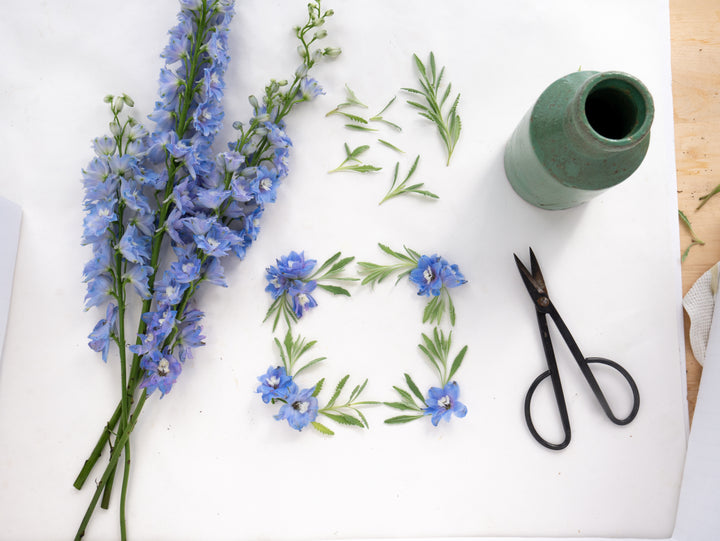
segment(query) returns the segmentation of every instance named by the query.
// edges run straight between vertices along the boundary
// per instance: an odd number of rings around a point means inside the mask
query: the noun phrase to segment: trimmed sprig
[[[342,112],[343,109],[354,106],[367,109],[369,107],[361,102],[357,97],[352,89],[346,84],[345,87],[346,97],[346,101],[338,105],[332,110],[327,113],[326,116],[330,116],[334,114],[338,114]]]
[[[404,246],[405,253],[398,252],[381,243],[377,243],[381,250],[399,262],[392,265],[383,265],[370,262],[358,262],[359,273],[362,278],[361,285],[374,285],[381,282],[393,274],[397,274],[396,284],[404,277],[410,274],[413,269],[417,267],[417,263],[421,257],[419,253]]]
[[[337,384],[331,397],[326,405],[318,409],[318,413],[339,424],[349,426],[355,426],[361,428],[370,428],[365,416],[359,408],[365,406],[378,404],[380,402],[372,401],[358,400],[358,399],[367,386],[368,381],[366,378],[363,383],[355,386],[345,401],[339,401],[341,395],[348,381],[350,376],[346,375]],[[334,435],[333,431],[323,424],[315,421],[311,423],[315,429],[326,435]],[[322,387],[324,379],[316,385],[316,397]]]
[[[703,245],[706,243],[697,237],[688,218],[682,210],[678,210],[679,217],[684,224],[687,228],[691,236],[691,242],[688,246],[684,251],[681,257],[681,262],[684,262],[690,251],[693,246],[699,245]]]
[[[382,167],[362,163],[359,157],[370,148],[369,145],[362,145],[352,150],[350,148],[346,142],[344,146],[346,154],[345,160],[337,167],[329,171],[329,173],[344,172],[351,172],[366,173],[380,171]]]
[[[402,131],[402,128],[397,124],[386,119],[382,116],[390,107],[396,100],[396,96],[393,96],[385,106],[376,114],[369,118],[369,122],[379,122],[384,124],[388,126],[397,131]]]
[[[402,415],[389,418],[384,421],[387,424],[402,424],[422,418],[426,415],[425,410],[427,406],[425,398],[409,374],[404,373],[405,381],[409,391],[393,385],[393,388],[400,397],[399,401],[384,402],[385,405],[394,409],[409,412]]]
[[[468,348],[466,344],[455,357],[450,365],[448,366],[450,351],[452,343],[452,331],[446,336],[444,332],[437,327],[433,329],[432,338],[423,333],[422,336],[423,343],[418,345],[419,349],[423,352],[437,372],[443,387],[450,381],[461,366]]]
[[[408,194],[415,194],[435,199],[439,199],[439,196],[432,192],[423,189],[424,183],[409,184],[410,179],[416,170],[420,156],[418,155],[412,165],[408,173],[400,184],[398,184],[399,162],[396,163],[392,183],[388,191],[384,197],[379,203],[379,206],[388,200],[401,195]]]
[[[282,342],[278,338],[274,338],[275,345],[277,346],[283,366],[288,376],[294,377],[310,367],[326,359],[326,357],[317,357],[304,364],[295,370],[296,365],[302,356],[308,352],[317,342],[316,340],[307,341],[305,338],[299,335],[295,339],[293,336],[289,328]]]
[[[462,125],[457,109],[459,102],[460,94],[457,95],[446,113],[443,113],[443,109],[451,93],[452,86],[451,82],[441,91],[441,85],[445,70],[443,66],[438,73],[435,60],[434,53],[430,52],[428,66],[424,64],[415,53],[413,57],[419,74],[420,89],[410,88],[403,88],[404,91],[423,97],[426,103],[422,103],[412,100],[407,100],[407,103],[418,110],[418,114],[426,118],[435,124],[446,149],[447,159],[448,166],[460,134]]]

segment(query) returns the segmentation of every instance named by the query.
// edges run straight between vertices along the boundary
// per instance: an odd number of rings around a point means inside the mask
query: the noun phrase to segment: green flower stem
[[[110,477],[116,466],[124,447],[127,443],[132,432],[136,424],[141,411],[147,398],[147,393],[143,392],[140,397],[136,406],[129,418],[129,422],[125,430],[122,434],[118,434],[118,439],[110,457],[108,465],[102,477],[98,483],[94,494],[84,516],[74,539],[78,541],[85,535],[85,531],[99,499]]]

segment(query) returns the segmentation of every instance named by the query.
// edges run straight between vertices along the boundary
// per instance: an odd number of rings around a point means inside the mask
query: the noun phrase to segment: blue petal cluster
[[[289,295],[294,313],[299,318],[309,309],[318,305],[311,294],[315,289],[317,285],[316,281],[308,279],[316,264],[316,259],[305,259],[304,252],[293,252],[276,260],[276,265],[272,265],[266,268],[266,279],[268,283],[265,289],[276,299],[283,295]]]
[[[431,422],[436,427],[442,418],[449,422],[453,414],[460,418],[464,417],[467,413],[467,409],[465,405],[458,401],[459,391],[459,385],[455,382],[449,382],[443,388],[435,387],[430,388],[428,395],[425,401],[427,406],[424,410],[425,414],[431,415]]]
[[[299,431],[312,422],[317,418],[319,408],[317,399],[314,395],[315,387],[300,390],[291,376],[287,374],[286,370],[283,366],[274,367],[270,366],[266,373],[257,378],[260,383],[256,390],[266,404],[277,400],[283,403],[277,415],[274,416],[276,420],[287,420],[290,426]]]
[[[418,295],[431,296],[429,295],[438,296],[443,288],[454,288],[467,282],[457,265],[449,263],[443,258],[435,254],[431,256],[422,255],[418,261],[416,268],[411,271],[409,277],[410,281],[418,286]]]

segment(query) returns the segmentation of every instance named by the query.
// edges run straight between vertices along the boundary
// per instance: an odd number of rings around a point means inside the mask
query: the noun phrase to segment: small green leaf
[[[339,382],[330,400],[327,404],[326,408],[330,409],[336,401],[349,378],[349,375],[345,375]]]
[[[415,396],[419,399],[420,403],[424,405],[426,404],[425,399],[423,395],[409,374],[405,373],[404,376],[408,387]]]
[[[348,290],[342,287],[318,283],[316,286],[327,291],[335,295],[342,295],[350,297],[351,295]]]
[[[402,415],[394,417],[385,419],[384,423],[389,424],[398,424],[407,423],[415,420],[424,417],[424,415]]]
[[[334,435],[335,433],[330,429],[324,425],[318,422],[314,421],[310,423],[315,429],[323,434],[328,435]]]
[[[364,423],[360,420],[348,414],[342,413],[333,413],[326,411],[320,410],[319,413],[340,424],[351,426],[357,426],[363,428],[365,427]]]
[[[378,139],[378,142],[387,147],[399,153],[404,153],[404,151],[399,148],[391,143],[387,141],[382,139]]]
[[[403,402],[384,402],[383,404],[389,407],[400,410],[409,411],[418,411],[418,408],[416,407],[411,406]]]
[[[315,388],[312,394],[313,397],[317,397],[321,391],[324,385],[325,380],[326,379],[322,378],[316,383]]]
[[[465,345],[458,354],[455,358],[453,362],[449,373],[447,379],[449,382],[453,377],[462,364],[464,358],[467,351],[468,347],[469,346]]]

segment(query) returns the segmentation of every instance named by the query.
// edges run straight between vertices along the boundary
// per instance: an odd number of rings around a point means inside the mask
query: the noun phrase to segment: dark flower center
[[[292,403],[292,408],[302,414],[306,413],[309,408],[309,403],[305,401],[297,401]]]
[[[451,408],[452,406],[452,399],[447,395],[444,396],[438,400],[438,406],[447,410]]]

